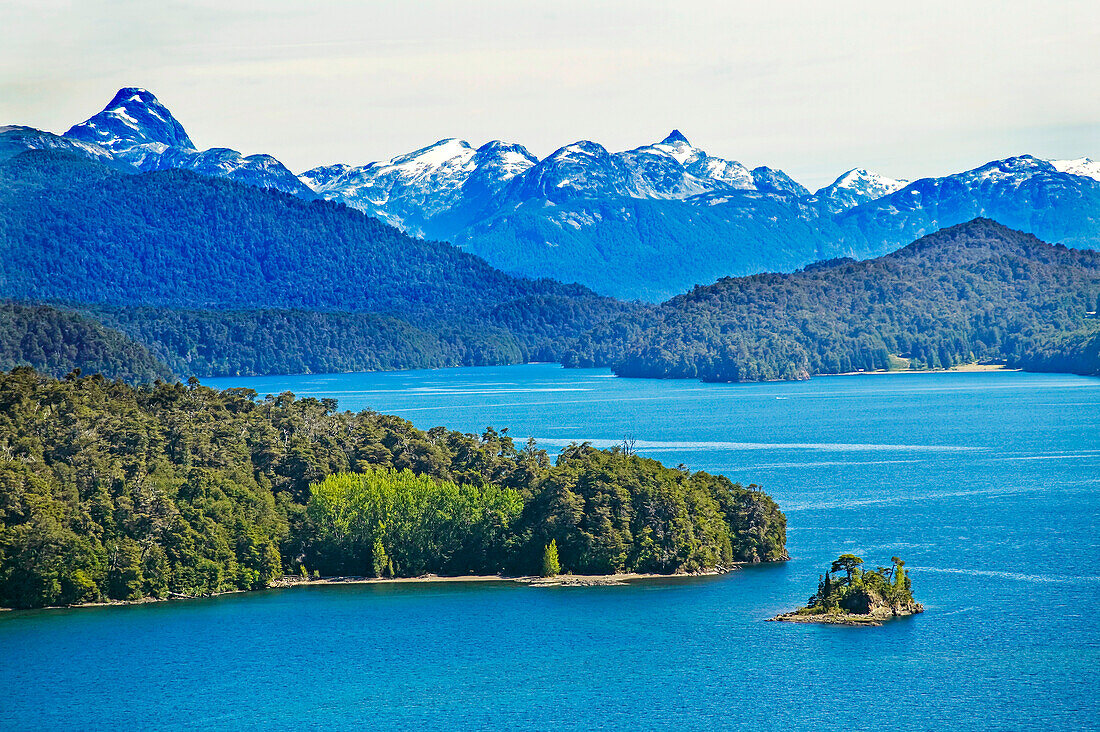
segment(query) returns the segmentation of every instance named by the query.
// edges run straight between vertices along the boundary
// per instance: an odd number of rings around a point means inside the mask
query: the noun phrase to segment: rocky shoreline
[[[911,605],[895,608],[880,606],[865,614],[860,614],[843,612],[821,613],[809,613],[802,611],[783,613],[768,619],[768,622],[784,622],[873,627],[880,626],[886,621],[901,617],[924,613],[924,606],[918,602]]]

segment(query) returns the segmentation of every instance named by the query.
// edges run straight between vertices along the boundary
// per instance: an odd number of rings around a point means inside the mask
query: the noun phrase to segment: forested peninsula
[[[0,607],[26,608],[105,601],[198,596],[265,587],[285,574],[411,577],[423,574],[541,574],[549,547],[556,549],[559,571],[581,574],[672,573],[726,569],[737,563],[785,560],[786,519],[773,500],[756,485],[742,486],[722,476],[665,467],[622,448],[601,451],[585,444],[567,446],[555,461],[531,442],[518,447],[503,429],[472,436],[437,427],[423,432],[400,418],[369,412],[338,412],[334,400],[296,399],[290,393],[260,398],[248,389],[214,390],[191,382],[134,386],[98,375],[52,378],[24,366],[0,375]]]

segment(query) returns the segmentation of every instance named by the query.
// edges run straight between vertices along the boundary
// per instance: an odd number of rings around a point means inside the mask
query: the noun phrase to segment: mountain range
[[[447,243],[419,240],[346,206],[176,169],[129,174],[115,167],[52,150],[32,150],[0,163],[0,297],[21,303],[46,303],[85,315],[142,343],[177,373],[200,375],[342,371],[514,363],[530,360],[557,360],[568,341],[607,317],[634,308],[576,285],[510,276]],[[26,309],[12,316],[26,336],[0,332],[0,363],[17,361],[14,352],[33,353],[32,364],[61,364],[64,359],[45,357],[57,349],[52,333],[75,332],[83,321]],[[88,330],[72,351],[100,353],[101,336]]]
[[[720,280],[655,306],[617,301],[576,284],[514,277],[449,244],[417,239],[347,206],[176,169],[136,173],[53,150],[32,150],[0,163],[0,299],[0,363],[0,369],[28,363],[60,376],[77,366],[136,381],[171,374],[196,376],[349,371],[555,361],[571,366],[611,366],[619,375],[728,381],[802,378],[819,373],[890,368],[936,368],[977,361],[1092,373],[1099,368],[1095,311],[1100,292],[1100,252],[1054,246],[985,218],[942,230],[889,255],[859,262],[849,258],[815,263],[791,274],[768,273]]]
[[[657,143],[615,153],[596,143],[582,140],[562,147],[541,160],[517,143],[492,141],[475,148],[463,140],[447,139],[387,161],[362,165],[332,164],[295,174],[270,155],[246,155],[224,148],[198,150],[180,123],[150,91],[124,87],[100,113],[58,135],[27,127],[0,127],[0,160],[27,149],[58,149],[129,170],[184,169],[310,198],[341,202],[419,237],[451,242],[511,274],[579,282],[601,293],[627,299],[662,300],[697,284],[764,271],[790,271],[815,261],[840,257],[866,258],[882,255],[940,228],[984,215],[1052,242],[1087,248],[1100,247],[1100,164],[1087,158],[1048,161],[1022,154],[947,176],[909,181],[892,179],[858,167],[842,174],[832,183],[812,193],[780,170],[710,156],[676,130]]]

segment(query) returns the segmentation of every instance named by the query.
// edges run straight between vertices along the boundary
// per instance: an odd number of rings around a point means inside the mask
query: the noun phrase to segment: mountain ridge
[[[344,203],[418,237],[451,242],[515,276],[573,279],[617,298],[659,301],[691,287],[724,276],[771,270],[790,271],[820,259],[877,257],[932,231],[979,216],[989,216],[1047,240],[1088,247],[1100,246],[1100,165],[1088,158],[1044,162],[1030,156],[1008,157],[967,171],[906,182],[855,167],[812,193],[781,171],[711,156],[675,129],[658,142],[616,153],[586,139],[563,146],[541,160],[517,143],[494,140],[478,147],[451,137],[389,160],[358,166],[341,163],[313,168],[296,176],[271,155],[244,155],[222,147],[198,151],[182,126],[151,92],[135,86],[120,89],[104,110],[59,136],[25,127],[0,130],[0,160],[27,148],[62,149],[88,158],[145,171],[177,168],[279,190],[307,199],[319,197]]]
[[[1100,252],[1051,244],[988,219],[979,218],[924,236],[903,248],[875,259],[826,262],[790,273],[767,273],[723,280],[694,289],[657,306],[611,320],[580,339],[576,349],[566,354],[566,365],[611,367],[620,376],[659,378],[696,378],[708,381],[747,381],[808,378],[813,375],[906,368],[945,368],[974,361],[1026,366],[1030,354],[1061,334],[1078,332],[1085,326],[1100,293]],[[1081,348],[1079,337],[1061,348]]]
[[[169,309],[223,312],[224,316],[149,313],[128,326],[129,316],[107,318],[132,337],[154,332],[203,345],[202,333],[222,333],[216,340],[239,340],[237,322],[279,319],[280,337],[292,344],[294,333],[340,331],[378,351],[385,332],[396,334],[424,357],[331,358],[322,353],[302,354],[309,369],[399,366],[480,365],[556,359],[567,341],[608,314],[631,307],[574,284],[512,277],[447,243],[418,240],[342,204],[298,197],[178,169],[126,174],[102,164],[56,152],[30,150],[0,164],[0,296],[26,301],[58,301],[96,307]],[[214,370],[249,372],[253,367],[228,365],[237,357],[224,352],[201,357]],[[188,358],[187,350],[162,353],[176,368]],[[342,318],[341,313],[375,313],[379,318]],[[287,313],[294,310],[331,313],[325,318]]]

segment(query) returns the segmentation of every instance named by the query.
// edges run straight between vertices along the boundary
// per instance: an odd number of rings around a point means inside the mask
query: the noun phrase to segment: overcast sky
[[[812,189],[857,165],[903,179],[942,174],[1022,152],[1044,157],[1100,157],[1100,3],[1096,0],[925,0],[918,2],[823,0],[783,2],[554,0],[314,2],[200,0],[196,2],[0,0],[0,124],[19,123],[59,132],[99,111],[121,85],[148,87],[174,112],[199,148],[218,146],[273,154],[297,172],[322,163],[382,160],[450,136],[478,144],[496,138],[522,143],[539,157],[580,138],[621,150],[658,140],[674,127],[712,155],[781,168]]]

